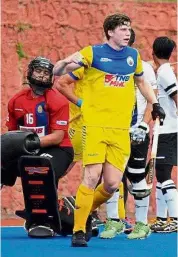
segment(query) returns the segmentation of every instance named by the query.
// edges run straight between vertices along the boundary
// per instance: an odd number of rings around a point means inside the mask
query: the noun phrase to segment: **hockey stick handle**
[[[151,154],[151,159],[156,158],[158,145],[158,139],[159,135],[160,121],[158,117],[155,122],[154,130],[154,134],[152,147]]]
[[[146,167],[146,173],[147,173],[146,177],[146,181],[149,189],[151,190],[151,189],[153,185],[153,183],[155,171],[156,158],[157,154],[158,142],[159,130],[160,124],[160,120],[157,118],[155,122],[154,131],[153,141],[151,151],[151,157],[149,162]]]

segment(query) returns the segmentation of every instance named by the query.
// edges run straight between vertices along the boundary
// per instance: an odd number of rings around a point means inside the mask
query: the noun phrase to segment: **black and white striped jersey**
[[[172,98],[176,93],[177,95],[178,86],[178,82],[170,63],[165,63],[161,65],[157,71],[157,75],[158,93],[158,100],[160,104],[163,108],[166,114],[166,118],[165,118],[163,126],[160,129],[160,134],[162,134],[173,133],[178,132],[177,115],[177,110],[176,105],[173,99]]]

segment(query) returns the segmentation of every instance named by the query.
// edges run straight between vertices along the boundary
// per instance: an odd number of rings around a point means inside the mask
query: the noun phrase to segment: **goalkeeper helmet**
[[[40,56],[38,57],[37,57],[30,62],[28,66],[27,77],[29,84],[35,94],[39,95],[43,95],[45,90],[51,88],[53,84],[53,68],[54,66],[49,59]]]

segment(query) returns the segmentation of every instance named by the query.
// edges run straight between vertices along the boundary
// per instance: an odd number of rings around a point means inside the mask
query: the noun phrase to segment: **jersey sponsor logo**
[[[67,121],[61,120],[55,122],[57,123],[55,124],[60,125],[67,125]]]
[[[44,136],[45,134],[45,130],[44,126],[38,127],[29,127],[21,126],[19,127],[21,131],[29,131],[34,132],[40,137]]]
[[[25,167],[25,171],[27,171],[29,175],[33,175],[34,173],[41,174],[47,174],[49,170],[49,167]]]
[[[134,65],[134,61],[132,57],[130,56],[128,56],[127,59],[127,63],[129,66],[133,66]]]
[[[105,86],[120,87],[125,87],[125,82],[127,82],[129,80],[130,76],[128,75],[118,75],[106,74],[105,77]]]
[[[112,62],[112,60],[108,58],[102,58],[101,57],[100,62]]]

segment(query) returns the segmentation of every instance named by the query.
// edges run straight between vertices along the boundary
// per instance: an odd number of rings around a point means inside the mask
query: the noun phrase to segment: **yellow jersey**
[[[82,95],[83,103],[81,108],[83,119],[83,126],[93,126],[109,128],[129,129],[130,128],[132,113],[135,102],[135,97],[134,76],[142,76],[143,72],[142,64],[139,53],[136,49],[129,47],[125,47],[121,50],[117,51],[111,48],[107,43],[103,44],[85,47],[80,52],[83,57],[83,62],[87,68],[84,68],[84,73],[82,76]]]

